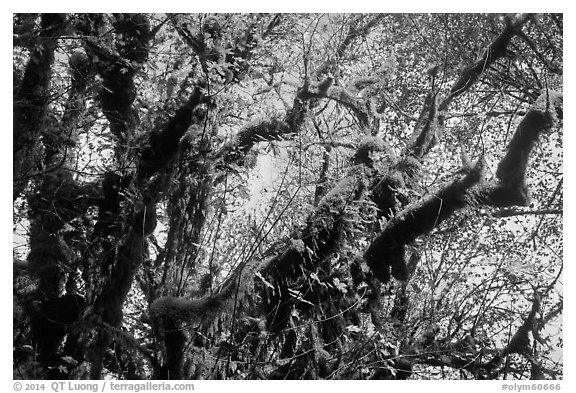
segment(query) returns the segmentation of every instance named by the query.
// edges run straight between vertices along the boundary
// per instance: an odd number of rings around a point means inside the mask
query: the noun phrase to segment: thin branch
[[[526,215],[563,215],[563,209],[547,209],[529,210],[527,211],[523,210],[509,209],[506,209],[491,213],[492,217],[508,217]]]
[[[537,49],[535,43],[523,32],[521,32],[517,35],[522,38],[538,58],[550,72],[559,75],[563,75],[563,67],[555,65],[548,61]]]
[[[493,63],[502,57],[506,55],[506,49],[512,37],[518,34],[522,26],[528,19],[528,15],[523,14],[513,19],[509,16],[506,17],[506,24],[503,30],[500,34],[488,47],[484,52],[481,58],[474,63],[463,70],[459,78],[452,87],[448,96],[443,100],[439,106],[438,111],[441,112],[446,110],[454,99],[470,89],[484,71]]]

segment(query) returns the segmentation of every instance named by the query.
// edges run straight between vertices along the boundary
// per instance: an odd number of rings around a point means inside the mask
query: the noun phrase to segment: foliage
[[[14,14],[14,88],[14,378],[223,379],[562,379],[562,132],[562,15],[426,14]]]

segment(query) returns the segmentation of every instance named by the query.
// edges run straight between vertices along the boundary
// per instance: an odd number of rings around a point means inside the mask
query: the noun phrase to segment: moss
[[[64,337],[70,330],[71,324],[80,321],[85,305],[84,298],[76,294],[68,294],[45,301],[39,306],[38,311],[31,319],[33,339],[38,347],[38,352],[40,356],[49,356],[57,354],[60,346]]]
[[[492,206],[497,207],[524,206],[528,206],[530,203],[529,189],[522,182],[518,184],[506,185],[500,184],[488,190],[486,202]]]
[[[145,236],[152,234],[157,224],[157,220],[156,205],[153,203],[143,204],[145,203],[138,203],[135,210],[136,210],[133,216],[132,224],[135,230]]]
[[[362,164],[369,167],[373,167],[374,161],[372,155],[378,152],[385,152],[389,155],[393,155],[391,149],[381,138],[374,136],[370,136],[363,138],[358,147],[353,158],[354,162],[358,164]],[[389,161],[393,160],[390,157]]]
[[[142,184],[151,177],[169,166],[173,161],[180,147],[180,141],[187,131],[192,122],[200,123],[206,114],[202,104],[206,104],[210,101],[203,93],[202,86],[196,88],[186,103],[180,107],[164,128],[155,130],[151,134],[148,145],[143,148],[141,154],[137,177],[137,184]]]
[[[532,108],[524,117],[518,126],[509,144],[505,155],[498,164],[496,175],[499,181],[496,185],[486,188],[480,195],[484,202],[495,207],[526,206],[530,204],[529,190],[526,184],[526,172],[530,155],[536,144],[541,133],[548,132],[555,123],[555,119],[562,101],[560,95],[553,94],[545,99],[541,95]],[[553,111],[548,111],[544,106],[551,104]]]
[[[124,57],[130,61],[139,62],[144,62],[148,56],[148,46],[151,38],[150,25],[148,18],[142,14],[117,14],[114,26],[117,32],[122,38],[120,42],[119,49]]]
[[[480,181],[483,165],[481,159],[471,171],[461,178],[454,181],[440,190],[434,195],[423,201],[409,207],[389,221],[386,227],[373,241],[368,248],[364,256],[366,261],[378,279],[383,283],[389,281],[390,274],[401,281],[409,278],[404,255],[406,245],[414,241],[417,237],[430,232],[435,227],[451,216],[453,212],[466,206],[471,199],[468,190]]]
[[[378,209],[377,219],[383,217],[388,220],[397,213],[397,203],[398,201],[405,204],[409,202],[407,199],[399,190],[405,187],[402,176],[399,171],[395,171],[384,178],[385,179],[379,178],[375,179],[371,187],[370,198],[375,204]]]
[[[552,123],[550,116],[543,112],[532,110],[525,115],[515,132],[508,146],[506,154],[499,163],[496,174],[502,183],[507,184],[515,183],[524,179],[530,153],[533,149],[538,139],[540,132],[549,129]]]
[[[114,172],[105,172],[102,184],[102,197],[99,202],[98,221],[95,226],[94,233],[97,237],[105,238],[116,233],[120,228],[120,223],[121,203],[124,199],[123,193],[127,188],[131,180],[130,176],[124,177]]]

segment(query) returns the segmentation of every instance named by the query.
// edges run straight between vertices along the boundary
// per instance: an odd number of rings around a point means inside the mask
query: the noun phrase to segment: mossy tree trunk
[[[223,114],[230,110],[221,94],[249,83],[253,64],[261,62],[263,42],[277,40],[291,20],[285,15],[261,15],[235,20],[205,15],[197,29],[188,24],[191,20],[173,14],[151,27],[153,17],[142,14],[43,15],[39,16],[38,43],[30,47],[28,63],[14,96],[14,197],[27,196],[30,225],[30,254],[15,274],[37,279],[37,289],[21,303],[30,320],[31,340],[43,378],[101,378],[108,372],[131,378],[185,379],[190,378],[230,378],[233,365],[247,364],[241,374],[249,378],[361,378],[356,362],[374,355],[363,345],[352,354],[349,341],[366,313],[378,334],[389,332],[381,308],[383,289],[398,281],[401,285],[389,319],[404,324],[410,311],[408,285],[421,259],[418,240],[443,226],[456,213],[485,207],[499,209],[530,204],[526,173],[537,142],[562,120],[562,97],[548,89],[525,113],[497,166],[495,179],[488,180],[484,155],[477,155],[475,164],[463,159],[461,169],[436,190],[424,189],[420,181],[425,164],[443,137],[452,102],[468,93],[497,62],[506,57],[516,36],[526,38],[522,29],[531,20],[527,14],[506,17],[503,27],[476,61],[461,68],[450,89],[439,86],[438,67],[430,68],[421,111],[402,147],[394,146],[381,129],[385,108],[374,106],[387,70],[367,76],[343,76],[331,57],[311,68],[310,53],[303,55],[301,78],[290,103],[284,101],[284,110],[248,123],[223,142]],[[229,261],[227,277],[202,245],[208,229],[220,231],[220,216],[210,216],[215,194],[223,187],[225,200],[229,178],[251,167],[251,156],[262,142],[299,141],[312,122],[325,151],[314,194],[314,207],[303,224],[265,253],[255,253],[262,239],[235,266]],[[474,362],[475,352],[431,359],[402,344],[394,355],[379,356],[372,379],[407,379],[414,363],[461,368],[482,376],[495,376],[503,355],[527,353],[526,336],[542,303],[536,291],[532,313],[506,347],[484,363]],[[190,55],[192,68],[174,97],[168,97],[151,121],[140,117],[153,111],[146,104],[146,72],[159,65],[150,61],[168,24]],[[113,147],[110,165],[97,177],[80,182],[74,154],[83,120],[96,122],[105,121]],[[53,108],[49,100],[55,51],[69,37],[80,44],[70,57],[68,88],[63,112]],[[382,15],[353,15],[333,53],[339,60],[356,44],[367,39],[386,17]],[[354,124],[355,142],[336,142],[320,124],[329,105]],[[148,336],[138,337],[127,331],[126,307],[131,293],[142,294],[148,309],[139,311]],[[339,179],[328,186],[332,152],[339,146],[353,147]],[[433,327],[414,346],[429,348],[438,330]],[[158,221],[165,230],[165,242],[158,246]],[[281,91],[272,76],[266,89]],[[262,366],[271,357],[278,359],[274,368]],[[201,366],[210,357],[211,370]],[[182,64],[173,64],[175,74]]]

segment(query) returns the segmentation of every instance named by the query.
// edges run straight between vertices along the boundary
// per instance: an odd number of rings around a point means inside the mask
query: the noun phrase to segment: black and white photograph
[[[13,76],[12,341],[12,374],[14,390],[83,391],[100,379],[108,391],[122,381],[140,381],[141,391],[162,389],[161,381],[180,381],[180,390],[193,391],[195,381],[320,380],[523,381],[541,390],[558,391],[564,378],[563,161],[563,13],[348,12],[340,13],[188,13],[13,13],[12,72]]]

